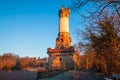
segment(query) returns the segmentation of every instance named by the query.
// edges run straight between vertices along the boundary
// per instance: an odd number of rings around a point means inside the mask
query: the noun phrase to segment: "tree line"
[[[44,67],[46,64],[47,58],[43,58],[37,57],[39,58],[33,57],[19,57],[19,56],[12,53],[5,53],[2,55],[0,55],[0,70],[6,71],[17,70],[22,70],[26,68],[31,68],[40,67]]]
[[[120,74],[120,68],[119,70],[120,62],[120,0],[72,0],[72,4],[71,9],[81,15],[81,16],[85,21],[85,25],[84,30],[77,30],[76,32],[79,39],[78,43],[75,45],[78,50],[79,51],[83,53],[85,54],[80,56],[81,62],[81,68],[89,69],[93,68],[99,70],[104,73],[111,77],[112,73],[119,74]]]

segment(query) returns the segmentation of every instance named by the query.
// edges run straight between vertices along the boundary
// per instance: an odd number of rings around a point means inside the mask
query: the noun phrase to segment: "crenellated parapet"
[[[69,17],[70,13],[70,9],[68,8],[64,8],[64,6],[62,6],[62,7],[59,11],[59,17]]]

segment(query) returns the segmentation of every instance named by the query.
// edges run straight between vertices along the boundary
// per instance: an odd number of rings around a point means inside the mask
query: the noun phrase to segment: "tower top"
[[[68,8],[64,8],[64,6],[62,6],[62,7],[59,11],[59,16],[62,17],[69,17],[70,13],[70,9]]]

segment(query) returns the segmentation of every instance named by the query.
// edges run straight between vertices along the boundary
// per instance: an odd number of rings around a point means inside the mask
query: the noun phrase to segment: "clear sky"
[[[66,7],[70,4],[70,0],[0,0],[0,55],[2,55],[4,53],[8,53],[8,52],[12,53],[17,54],[21,57],[27,56],[34,57],[47,57],[47,48],[49,47],[54,48],[55,46],[55,42],[58,35],[59,19],[58,12],[62,5],[63,5]],[[72,43],[73,45],[76,41],[75,36],[75,30],[78,28],[80,28],[79,22],[80,20],[79,16],[71,12],[70,17],[70,34],[72,38],[73,42]]]

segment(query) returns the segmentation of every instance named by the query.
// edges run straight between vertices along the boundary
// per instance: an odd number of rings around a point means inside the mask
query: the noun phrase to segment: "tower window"
[[[63,43],[63,39],[61,39],[62,44]]]
[[[63,59],[59,58],[60,61]]]

